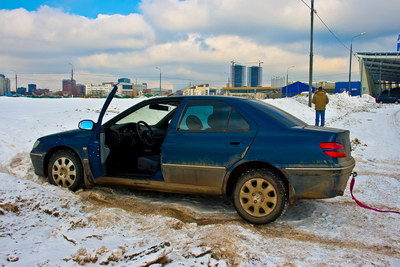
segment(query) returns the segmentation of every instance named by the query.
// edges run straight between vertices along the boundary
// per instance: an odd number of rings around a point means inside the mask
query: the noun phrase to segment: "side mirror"
[[[90,131],[93,130],[94,126],[94,122],[90,120],[84,120],[80,121],[78,125],[79,129],[84,130]]]

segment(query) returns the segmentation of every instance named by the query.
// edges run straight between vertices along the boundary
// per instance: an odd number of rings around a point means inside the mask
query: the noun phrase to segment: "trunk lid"
[[[319,138],[318,142],[323,143],[335,143],[340,144],[344,147],[342,149],[338,148],[334,149],[335,148],[329,149],[322,149],[325,151],[341,151],[345,152],[346,156],[347,157],[340,157],[336,158],[339,162],[343,162],[348,160],[352,160],[351,153],[351,149],[350,132],[349,130],[333,128],[326,127],[306,126],[303,129],[313,131],[317,131],[321,133],[325,133],[322,138]]]

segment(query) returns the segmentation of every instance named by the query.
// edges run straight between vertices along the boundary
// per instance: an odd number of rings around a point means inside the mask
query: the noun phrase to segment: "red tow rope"
[[[376,209],[368,206],[364,204],[355,198],[353,194],[353,190],[355,182],[355,178],[357,175],[356,171],[351,174],[352,175],[352,179],[350,185],[350,191],[352,198],[360,207],[364,208],[378,212],[387,213],[393,213],[400,214],[400,212],[396,211],[392,211]]]

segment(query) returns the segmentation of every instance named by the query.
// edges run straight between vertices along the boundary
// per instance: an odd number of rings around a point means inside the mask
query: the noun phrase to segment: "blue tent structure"
[[[303,92],[308,92],[309,90],[309,85],[298,81],[283,87],[282,88],[282,97],[291,97],[299,94]],[[315,92],[316,88],[314,87],[312,87],[312,92]]]
[[[350,90],[350,94],[353,96],[359,96],[361,93],[361,82],[357,81],[353,81],[355,82],[351,82],[350,85],[351,89]],[[345,91],[349,92],[349,83],[347,82],[336,82],[335,85],[335,93],[341,93]]]

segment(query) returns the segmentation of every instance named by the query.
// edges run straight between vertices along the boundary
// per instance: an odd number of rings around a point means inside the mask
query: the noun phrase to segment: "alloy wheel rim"
[[[277,204],[278,198],[275,187],[270,183],[266,180],[262,178],[253,178],[244,183],[240,189],[239,197],[242,208],[249,214],[256,217],[262,217],[268,215],[273,211]]]
[[[76,178],[76,169],[74,163],[69,159],[65,157],[61,157],[55,161],[52,167],[52,177],[55,183],[60,186],[65,187],[69,187],[75,182]]]

